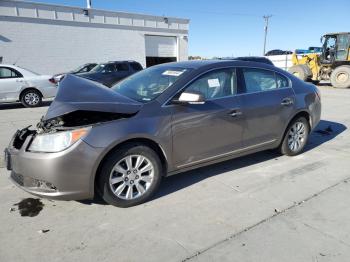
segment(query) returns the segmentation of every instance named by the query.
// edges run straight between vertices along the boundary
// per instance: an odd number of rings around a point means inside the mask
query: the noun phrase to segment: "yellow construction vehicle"
[[[322,80],[330,80],[332,86],[338,88],[350,88],[350,32],[345,32],[341,33],[329,33],[322,36],[321,41],[323,44],[321,53],[298,54],[294,52],[292,56],[292,60],[293,66],[288,69],[289,72],[305,81],[311,81],[317,83]]]

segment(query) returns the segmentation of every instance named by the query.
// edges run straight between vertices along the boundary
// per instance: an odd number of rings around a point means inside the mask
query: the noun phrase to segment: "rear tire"
[[[98,175],[97,190],[101,197],[109,204],[119,207],[131,207],[142,203],[150,199],[152,195],[156,192],[160,184],[163,170],[161,162],[156,152],[147,146],[140,144],[128,144],[116,150],[109,155],[102,165],[102,166]]]
[[[42,103],[42,96],[40,92],[34,89],[28,89],[30,90],[25,90],[22,94],[20,98],[20,100],[23,105],[24,106],[29,108],[33,107],[37,107],[41,105]]]
[[[311,76],[311,72],[309,68],[305,65],[294,65],[288,69],[288,72],[299,78],[304,81],[307,81]]]
[[[332,73],[331,74],[330,81],[331,79],[331,85],[336,88],[350,88],[350,66],[349,66],[343,65],[345,66],[340,66],[334,69]]]
[[[280,146],[279,150],[283,155],[294,156],[300,154],[303,150],[307,142],[309,136],[310,128],[309,124],[306,118],[304,117],[300,117],[291,121],[286,130],[284,137]]]

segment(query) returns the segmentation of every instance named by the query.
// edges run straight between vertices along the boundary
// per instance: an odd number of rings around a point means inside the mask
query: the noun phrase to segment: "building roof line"
[[[74,6],[62,5],[53,4],[49,3],[41,3],[32,1],[12,0],[1,0],[4,2],[9,2],[13,3],[16,2],[25,4],[29,4],[45,6],[50,7],[64,8],[68,8],[76,10],[82,10],[87,9],[92,11],[93,12],[103,12],[107,13],[131,15],[136,15],[144,17],[155,18],[155,17],[160,18],[168,18],[168,19],[180,21],[185,23],[189,23],[191,19],[175,17],[159,15],[155,15],[140,13],[130,12],[120,11],[116,11],[101,9],[90,8]]]

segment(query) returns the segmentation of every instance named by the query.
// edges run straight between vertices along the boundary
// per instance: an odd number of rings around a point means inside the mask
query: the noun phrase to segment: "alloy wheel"
[[[28,92],[30,93],[25,94],[24,99],[25,103],[31,106],[33,106],[37,105],[40,101],[40,96],[36,93],[32,92]]]
[[[129,155],[120,160],[113,168],[110,174],[109,181],[110,188],[114,195],[121,199],[128,200],[132,200],[141,196],[146,193],[153,181],[154,175],[154,167],[150,160],[144,156],[140,155]]]
[[[288,136],[288,146],[291,151],[295,152],[297,151],[304,146],[305,141],[306,137],[306,128],[304,123],[300,122],[297,122],[293,124],[289,131]]]

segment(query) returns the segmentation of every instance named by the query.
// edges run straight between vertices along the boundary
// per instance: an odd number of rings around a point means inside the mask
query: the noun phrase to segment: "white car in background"
[[[18,66],[12,65],[0,64],[0,102],[14,102],[19,101],[26,107],[33,107],[40,106],[43,98],[50,98],[55,96],[57,92],[57,86],[56,82],[52,76],[44,75],[40,75]]]

